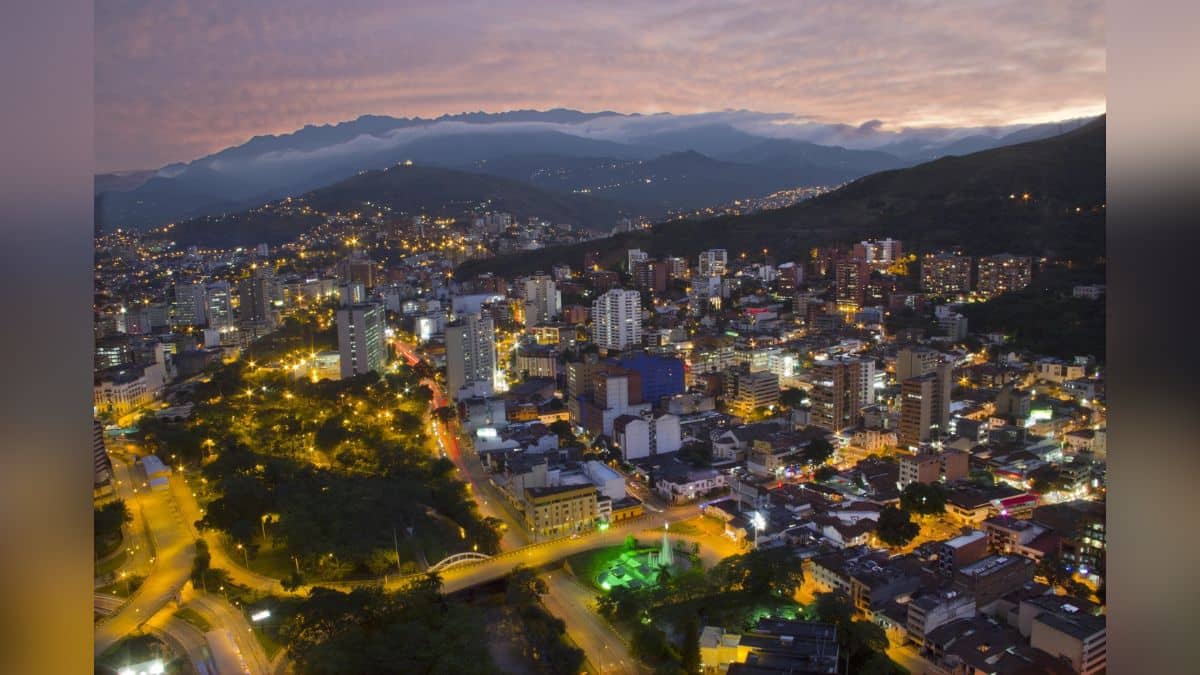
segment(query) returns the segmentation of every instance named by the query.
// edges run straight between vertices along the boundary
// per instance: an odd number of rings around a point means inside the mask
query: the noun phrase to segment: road
[[[910,644],[903,647],[890,647],[886,652],[891,659],[909,671],[910,675],[938,675],[944,671],[918,654],[916,649]]]
[[[557,569],[542,575],[548,586],[548,593],[541,599],[548,611],[564,621],[567,635],[585,652],[588,660],[600,675],[642,672],[646,670],[632,655],[624,639],[609,626],[592,608],[594,593],[569,573]]]
[[[249,623],[246,619],[244,612],[234,607],[222,598],[211,593],[196,593],[188,605],[199,613],[215,627],[219,627],[227,631],[245,664],[252,675],[266,675],[273,672],[265,651],[253,633]],[[232,660],[232,655],[226,655],[221,658],[227,663]],[[210,648],[219,648],[221,641],[216,645],[210,645]]]
[[[150,532],[155,553],[153,566],[140,587],[121,610],[98,624],[94,632],[94,653],[98,656],[118,641],[135,630],[176,596],[189,576],[194,554],[194,541],[170,492],[153,492],[139,488],[130,509],[139,509],[146,519]]]
[[[202,632],[197,628],[173,615],[174,609],[168,606],[159,611],[144,626],[146,631],[170,645],[172,649],[189,660],[195,671],[201,675],[216,673],[216,666],[211,658],[208,644]]]
[[[124,529],[125,538],[122,544],[127,556],[122,564],[113,572],[114,576],[122,572],[146,576],[151,568],[154,554],[153,547],[147,538],[144,517],[137,498],[137,488],[140,484],[127,458],[110,452],[114,472],[115,496],[125,502],[132,516],[132,520]],[[108,580],[96,578],[96,586],[108,584]],[[122,449],[128,446],[121,444]]]

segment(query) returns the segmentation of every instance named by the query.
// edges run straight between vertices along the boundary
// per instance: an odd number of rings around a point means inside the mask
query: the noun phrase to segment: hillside
[[[809,246],[870,236],[899,237],[910,251],[958,245],[977,255],[1004,251],[1085,259],[1104,256],[1105,194],[1105,118],[1100,119],[1057,137],[955,157],[947,157],[914,167],[871,174],[829,194],[787,208],[745,216],[725,217],[702,221],[673,221],[658,225],[651,232],[627,234],[578,246],[543,251],[533,260],[512,256],[468,263],[460,269],[461,277],[487,270],[505,274],[528,272],[560,261],[578,265],[585,249],[598,250],[614,259],[626,248],[639,247],[654,254],[692,255],[709,247],[725,247],[733,254],[769,249],[782,258],[800,258]]]
[[[397,166],[389,169],[368,171],[329,186],[300,195],[297,199],[320,213],[346,213],[386,206],[398,213],[458,216],[474,206],[485,205],[487,209],[511,212],[519,220],[535,216],[557,223],[575,223],[601,229],[609,229],[624,212],[617,203],[586,195],[560,195],[541,190],[528,184],[499,177],[433,167]],[[275,209],[254,208],[218,216],[198,217],[181,223],[172,231],[171,238],[181,245],[239,246],[265,242],[273,245],[286,242],[322,221],[319,216],[280,215]]]
[[[693,151],[676,152],[647,160],[624,160],[607,157],[582,158],[547,155],[517,155],[476,163],[473,170],[525,181],[545,190],[567,193],[588,189],[594,196],[629,204],[651,217],[661,217],[673,210],[690,210],[758,196],[801,185],[834,185],[863,172],[850,173],[840,168],[798,163],[793,167],[782,164],[771,166],[721,161]]]

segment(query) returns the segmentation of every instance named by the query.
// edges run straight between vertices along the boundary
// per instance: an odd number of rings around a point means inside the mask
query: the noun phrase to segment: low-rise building
[[[597,489],[593,484],[585,485],[562,485],[555,487],[533,487],[524,489],[525,519],[527,528],[538,539],[552,538],[589,530],[594,527],[599,517],[597,498]]]

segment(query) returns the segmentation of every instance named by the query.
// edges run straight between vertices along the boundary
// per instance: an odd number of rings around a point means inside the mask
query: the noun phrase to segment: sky
[[[337,123],[365,114],[432,117],[448,113],[562,107],[591,111],[694,113],[735,109],[788,114],[800,120],[860,125],[877,119],[884,128],[996,125],[1050,121],[1099,114],[1105,110],[1106,62],[1103,0],[863,0],[575,1],[567,0],[409,2],[405,0],[106,0],[96,3],[95,138],[97,172],[156,168],[174,161],[188,161],[263,134],[284,134],[309,124]]]

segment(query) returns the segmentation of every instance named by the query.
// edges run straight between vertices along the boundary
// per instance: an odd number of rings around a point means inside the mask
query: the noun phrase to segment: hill
[[[585,250],[597,250],[615,260],[625,248],[638,247],[655,254],[693,255],[707,248],[724,247],[734,254],[768,249],[781,258],[804,259],[807,247],[830,242],[848,242],[861,237],[886,236],[900,238],[908,250],[926,250],[957,245],[976,255],[1006,251],[1086,260],[1104,256],[1105,194],[1105,118],[1100,118],[1071,132],[1043,140],[988,150],[960,157],[947,157],[914,167],[871,174],[829,194],[779,210],[700,221],[674,221],[662,223],[648,232],[631,233],[577,246],[543,250],[533,261],[517,255],[467,263],[459,270],[460,277],[483,271],[511,274],[529,272],[561,261],[578,266]]]
[[[512,213],[516,219],[538,217],[557,223],[576,223],[599,229],[609,229],[624,212],[619,204],[587,195],[561,195],[539,189],[528,184],[499,177],[441,168],[413,165],[365,172],[329,186],[300,195],[297,199],[319,213],[345,213],[387,207],[398,213],[458,216],[476,205]],[[265,242],[273,245],[288,241],[320,222],[321,216],[282,215],[273,208],[256,208],[219,216],[200,217],[179,224],[172,232],[171,237],[181,245],[239,246]]]
[[[775,191],[802,185],[824,185],[835,184],[862,173],[848,174],[844,169],[800,164],[793,167],[749,164],[718,160],[694,151],[676,152],[647,160],[632,160],[607,157],[582,158],[547,155],[523,155],[504,157],[476,164],[474,170],[526,181],[545,190],[567,193],[588,190],[593,195],[629,204],[638,209],[641,215],[661,217],[674,210],[690,210],[768,194]]]

